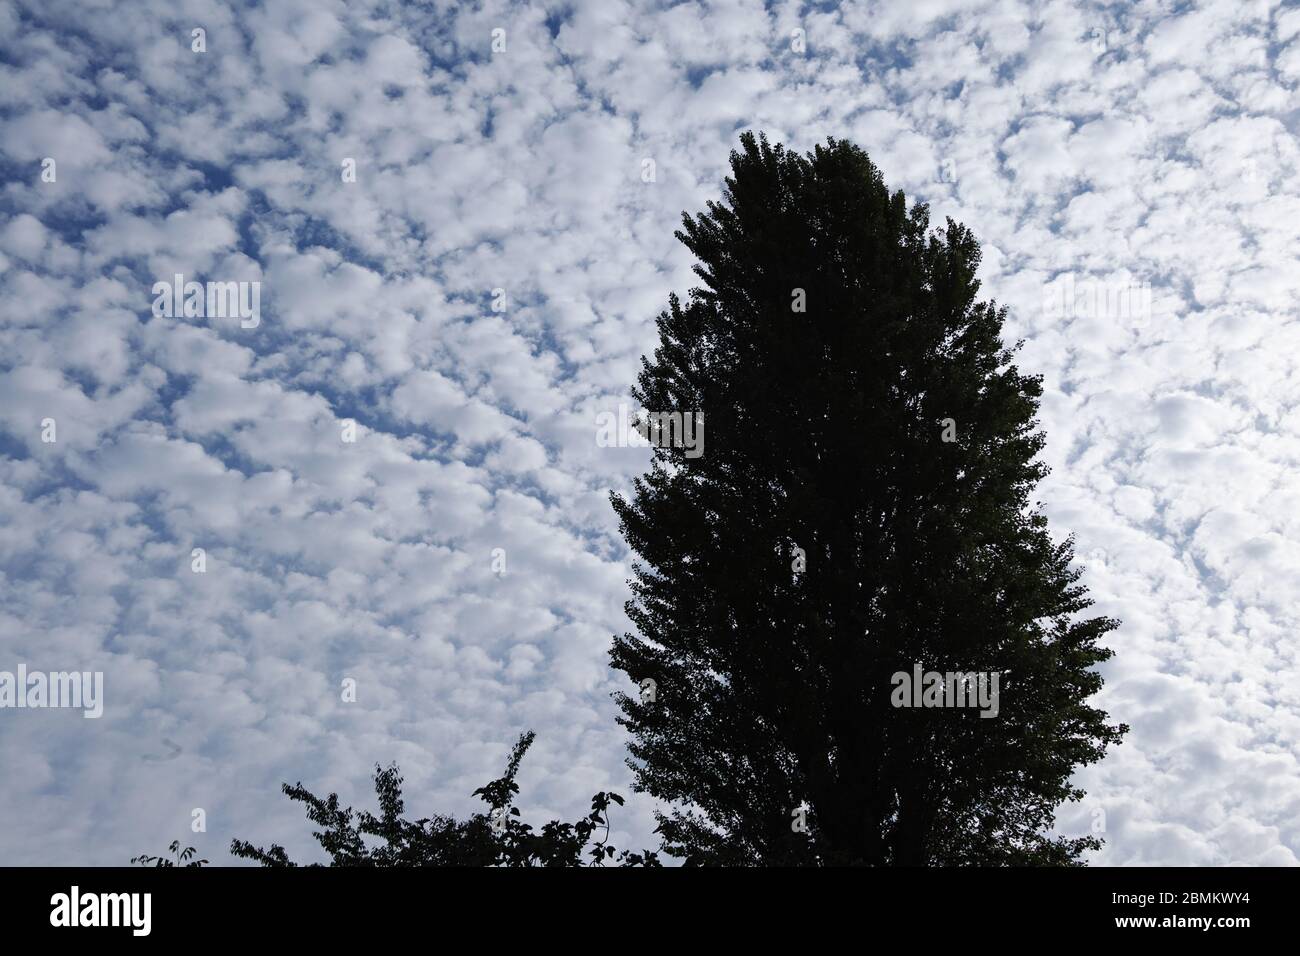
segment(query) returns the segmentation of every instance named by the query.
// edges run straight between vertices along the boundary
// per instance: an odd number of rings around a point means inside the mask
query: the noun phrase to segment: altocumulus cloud
[[[205,809],[202,854],[217,860],[233,834],[308,851],[306,827],[276,787],[288,779],[365,803],[373,763],[401,762],[414,809],[465,812],[522,728],[539,731],[521,777],[526,814],[576,815],[595,789],[629,789],[604,652],[623,619],[627,558],[605,497],[645,466],[645,450],[598,448],[595,416],[624,402],[668,292],[694,285],[689,258],[671,237],[681,212],[715,198],[739,130],[753,127],[799,150],[836,135],[866,147],[892,184],[971,226],[985,243],[984,291],[1011,306],[1009,337],[1025,339],[1022,365],[1045,374],[1049,477],[1039,494],[1055,527],[1072,530],[1100,611],[1123,619],[1101,705],[1134,728],[1127,742],[1078,777],[1091,796],[1057,821],[1064,833],[1106,828],[1099,864],[1295,864],[1300,847],[1300,677],[1295,641],[1300,603],[1297,268],[1300,11],[1264,0],[1111,4],[977,0],[804,6],[796,3],[405,4],[284,0],[247,8],[222,2],[105,4],[0,2],[0,667],[104,672],[104,715],[8,710],[0,720],[0,859],[7,863],[116,863],[187,832],[193,808]],[[192,281],[260,282],[261,322],[152,314],[152,285],[179,274]],[[618,846],[653,845],[649,802],[633,798],[616,820]]]

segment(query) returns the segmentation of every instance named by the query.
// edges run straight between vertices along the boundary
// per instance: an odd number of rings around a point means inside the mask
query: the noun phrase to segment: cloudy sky
[[[400,763],[414,814],[475,809],[470,792],[496,774],[521,730],[539,733],[520,775],[525,819],[580,816],[597,788],[630,795],[615,817],[617,846],[654,846],[650,801],[633,796],[610,692],[627,688],[605,664],[610,635],[623,630],[629,560],[606,497],[646,466],[645,450],[597,447],[595,417],[625,400],[668,294],[694,285],[689,254],[672,237],[681,213],[717,198],[729,151],[747,128],[803,151],[833,135],[864,146],[893,186],[970,225],[984,244],[983,291],[1009,306],[1008,340],[1025,339],[1021,367],[1045,374],[1048,478],[1039,495],[1058,535],[1072,531],[1100,612],[1123,619],[1100,705],[1133,728],[1126,743],[1078,778],[1091,795],[1058,822],[1072,836],[1105,825],[1100,864],[1300,864],[1300,663],[1296,662],[1300,516],[1297,284],[1300,10],[1265,0],[788,2],[482,4],[275,0],[252,7],[206,0],[4,2],[0,23],[0,669],[103,671],[104,717],[89,721],[73,710],[0,710],[0,863],[116,864],[180,838],[220,864],[233,835],[313,858],[309,823],[277,789],[286,780],[368,807],[373,764]],[[260,282],[260,321],[155,314],[152,286],[179,273],[194,281]],[[194,809],[205,810],[207,832],[190,833]]]

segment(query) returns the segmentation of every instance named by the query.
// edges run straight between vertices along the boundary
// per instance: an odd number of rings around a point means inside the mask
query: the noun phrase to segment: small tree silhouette
[[[168,851],[173,854],[174,859],[169,859],[163,855],[153,856],[144,854],[131,858],[131,864],[138,864],[142,866],[169,867],[200,867],[210,862],[206,859],[191,859],[198,853],[192,845],[181,851],[179,840],[175,840],[168,846]]]
[[[593,796],[590,813],[573,823],[549,821],[538,831],[517,819],[520,811],[511,805],[520,788],[514,780],[521,760],[536,736],[532,731],[522,734],[513,748],[504,775],[473,792],[489,806],[489,812],[476,814],[463,821],[441,814],[413,821],[406,819],[398,766],[375,767],[374,781],[380,814],[340,807],[337,793],[320,798],[302,786],[284,784],[281,789],[290,799],[306,804],[308,818],[322,828],[312,834],[330,858],[330,866],[396,867],[413,866],[532,866],[569,867],[582,865],[584,848],[591,865],[601,866],[613,859],[621,866],[660,866],[656,852],[620,852],[608,843],[610,831],[609,805],[625,803],[617,793],[599,792]],[[231,852],[238,857],[254,860],[265,866],[296,867],[283,847],[273,843],[268,850],[238,839],[232,841]],[[368,845],[366,838],[377,838],[379,845]]]

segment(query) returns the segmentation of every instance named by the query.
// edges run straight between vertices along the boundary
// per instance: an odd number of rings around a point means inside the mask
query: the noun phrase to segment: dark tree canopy
[[[702,285],[683,303],[674,295],[657,322],[661,341],[633,393],[646,410],[701,411],[708,428],[703,456],[661,446],[630,500],[612,496],[624,535],[637,556],[628,611],[639,633],[615,637],[611,663],[635,681],[655,680],[654,700],[618,695],[638,788],[674,805],[659,820],[667,851],[695,863],[928,865],[1069,864],[1101,841],[1047,836],[1057,806],[1084,794],[1068,783],[1075,768],[1095,761],[1128,730],[1085,702],[1102,686],[1094,667],[1112,654],[1097,642],[1119,622],[1079,616],[1089,605],[1069,539],[1055,544],[1031,491],[1048,470],[1035,459],[1044,441],[1036,420],[1042,378],[1019,373],[1000,337],[1006,309],[976,299],[980,245],[960,223],[931,231],[927,208],[889,191],[865,151],[835,139],[804,157],[745,133],[723,196],[676,234],[696,256]],[[925,670],[1000,673],[1000,713],[990,720],[971,709],[894,707],[891,674]],[[807,832],[794,832],[793,816],[804,805]]]
[[[591,813],[574,823],[551,821],[538,830],[518,819],[519,811],[511,805],[519,791],[515,778],[520,762],[536,736],[531,731],[521,736],[513,749],[504,775],[473,792],[487,804],[490,812],[475,814],[464,820],[441,814],[412,821],[406,818],[398,767],[376,768],[374,779],[380,814],[340,806],[337,793],[321,799],[300,784],[283,786],[284,794],[306,806],[309,820],[321,828],[312,834],[329,857],[331,866],[368,867],[478,866],[581,866],[586,856],[590,865],[601,866],[611,860],[622,866],[659,866],[656,853],[618,852],[609,842],[609,805],[624,803],[619,794],[600,792],[593,796]],[[230,845],[233,855],[274,867],[295,867],[283,846],[273,844],[268,850],[237,839]]]

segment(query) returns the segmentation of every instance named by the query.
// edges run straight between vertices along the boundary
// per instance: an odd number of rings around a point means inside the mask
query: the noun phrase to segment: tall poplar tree
[[[744,134],[721,202],[684,221],[677,236],[695,254],[701,284],[659,316],[660,345],[644,365],[633,394],[646,410],[702,412],[706,429],[702,456],[662,441],[630,499],[611,498],[636,559],[628,611],[638,633],[615,637],[611,664],[654,692],[619,696],[637,787],[670,804],[659,823],[666,850],[693,863],[927,865],[1072,864],[1100,841],[1049,836],[1061,802],[1083,796],[1069,781],[1075,768],[1098,760],[1128,729],[1087,703],[1103,684],[1094,667],[1112,654],[1098,642],[1118,621],[1079,616],[1090,605],[1068,539],[1054,541],[1031,491],[1048,470],[1036,459],[1044,440],[1035,423],[1042,377],[1020,373],[1001,337],[1005,308],[977,300],[980,245],[960,223],[931,230],[927,208],[889,190],[862,149],[835,139],[804,156]],[[919,671],[999,675],[997,716],[961,706],[901,706],[900,676]]]

